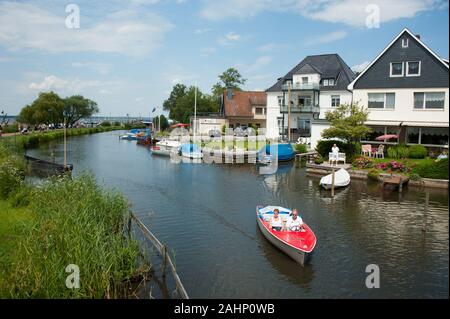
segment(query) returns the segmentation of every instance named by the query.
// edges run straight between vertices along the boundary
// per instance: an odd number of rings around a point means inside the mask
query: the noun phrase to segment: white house
[[[448,60],[444,60],[436,54],[421,41],[420,36],[412,34],[408,29],[404,29],[389,44],[368,66],[365,70],[348,85],[348,89],[353,91],[353,101],[359,103],[370,110],[368,125],[372,128],[373,132],[364,142],[373,143],[376,137],[385,134],[397,134],[399,140],[383,141],[387,144],[392,143],[420,144],[433,148],[448,148],[449,136],[449,70]]]
[[[325,113],[340,104],[351,103],[352,99],[352,92],[346,88],[355,77],[353,72],[337,53],[321,55],[308,56],[283,77],[278,79],[274,85],[267,90],[267,137],[272,138],[288,139],[288,127],[290,131],[291,141],[295,141],[299,138],[303,138],[315,148],[317,141],[321,139],[321,132],[330,125],[325,119]],[[291,98],[290,117],[289,116],[288,104],[289,94]]]

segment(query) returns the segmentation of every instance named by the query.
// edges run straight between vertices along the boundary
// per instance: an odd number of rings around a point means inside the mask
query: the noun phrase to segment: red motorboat
[[[280,217],[285,221],[291,215],[292,211],[289,209],[283,207],[273,206],[256,206],[257,223],[261,231],[268,241],[303,266],[309,257],[316,245],[317,240],[313,231],[303,222],[303,227],[304,231],[288,231],[284,230],[278,231],[272,230],[269,226],[269,221],[273,214],[274,209],[278,209]]]

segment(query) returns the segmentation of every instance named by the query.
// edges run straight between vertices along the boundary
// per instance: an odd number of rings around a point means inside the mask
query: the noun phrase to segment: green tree
[[[213,86],[212,91],[213,96],[217,98],[220,97],[227,88],[231,88],[235,90],[241,90],[240,86],[245,84],[247,80],[243,78],[237,69],[233,68],[229,68],[219,76],[219,81]]]
[[[168,129],[170,125],[168,120],[164,115],[160,115],[160,116],[153,118],[153,123],[155,128],[156,127],[158,129],[160,128],[162,132]]]
[[[190,116],[194,115],[195,95],[195,87],[193,86],[188,88],[180,83],[174,86],[169,98],[164,102],[163,106],[165,110],[169,111],[169,117],[177,122],[188,123]],[[197,93],[197,112],[201,113],[204,112],[216,112],[219,110],[219,106],[216,100],[212,96],[202,93],[198,88]]]
[[[90,117],[94,114],[99,112],[99,107],[98,109],[97,103],[80,95],[76,95],[74,96],[68,97],[64,99],[64,111],[66,118],[67,123],[70,127],[80,120],[80,119]]]
[[[349,154],[355,154],[357,143],[371,132],[370,128],[364,124],[368,118],[369,111],[359,106],[358,103],[353,104],[343,104],[337,107],[335,111],[330,111],[326,113],[326,119],[330,122],[331,126],[322,132],[322,138],[340,138],[348,144],[348,150]]]
[[[22,109],[20,113],[18,118],[19,122],[26,123],[31,125],[38,124],[55,124],[63,122],[63,118],[64,102],[56,93],[52,92],[46,93],[40,93],[38,97],[32,104],[27,106]]]

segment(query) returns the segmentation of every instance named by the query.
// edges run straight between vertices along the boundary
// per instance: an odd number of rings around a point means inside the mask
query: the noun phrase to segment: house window
[[[404,74],[403,66],[403,62],[394,62],[390,64],[390,77],[402,77]]]
[[[394,109],[395,107],[395,93],[369,93],[368,96],[368,108],[375,109]]]
[[[413,62],[406,62],[406,76],[420,76],[421,72],[421,62],[419,61],[415,61]]]
[[[308,84],[308,77],[302,77],[302,84]]]
[[[407,144],[421,144],[437,146],[448,146],[449,142],[449,132],[448,128],[424,127],[407,127],[406,132]]]
[[[258,115],[263,115],[263,108],[255,108],[255,114]]]
[[[335,84],[335,82],[333,78],[328,78],[330,79],[324,79],[323,82],[323,86],[334,86]]]
[[[409,39],[407,38],[403,38],[402,41],[402,48],[408,48],[409,44]]]
[[[278,96],[278,104],[280,107],[283,106],[284,102],[284,97],[282,96]]]
[[[305,106],[311,106],[312,104],[312,100],[310,96],[300,96],[298,99],[298,104],[300,107]]]
[[[340,105],[340,95],[332,95],[331,98],[331,105],[332,107],[336,107]]]
[[[416,92],[415,94],[414,92],[414,109],[444,109],[445,97],[445,92],[428,92],[424,93],[420,92]]]
[[[298,124],[297,130],[298,128],[298,133],[303,137],[310,137],[311,135],[311,121],[309,120],[297,118],[297,126]]]

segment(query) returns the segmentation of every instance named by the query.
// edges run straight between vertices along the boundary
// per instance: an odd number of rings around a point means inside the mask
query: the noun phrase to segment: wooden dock
[[[396,175],[397,176],[392,176],[385,178],[383,178],[383,183],[382,181],[383,188],[387,187],[391,187],[398,188],[398,192],[402,192],[403,188],[403,186],[407,184],[409,182],[409,178],[407,177],[400,176]]]

